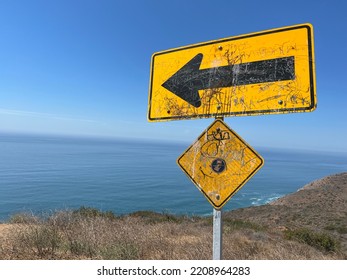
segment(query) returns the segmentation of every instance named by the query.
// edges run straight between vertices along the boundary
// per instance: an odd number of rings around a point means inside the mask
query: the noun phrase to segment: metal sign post
[[[221,260],[222,258],[222,210],[218,210],[214,208],[213,211],[213,260]]]
[[[222,217],[222,208],[219,209],[213,208],[213,260],[221,260],[222,258],[222,234],[223,230]],[[224,117],[216,117],[215,120],[219,120],[224,121]]]

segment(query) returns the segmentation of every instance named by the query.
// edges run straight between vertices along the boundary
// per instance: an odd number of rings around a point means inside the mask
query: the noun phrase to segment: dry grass
[[[159,214],[151,212],[140,212],[125,216],[116,216],[109,212],[101,212],[95,209],[87,208],[82,208],[77,211],[61,211],[45,217],[38,217],[30,215],[16,215],[6,229],[0,230],[0,259],[156,259],[211,259],[212,253],[212,223],[211,218],[188,217],[181,217],[165,214]],[[338,246],[332,250],[328,251],[294,238],[287,238],[282,229],[267,228],[251,222],[237,220],[225,219],[224,223],[223,244],[223,259],[343,259],[347,256],[339,251]]]

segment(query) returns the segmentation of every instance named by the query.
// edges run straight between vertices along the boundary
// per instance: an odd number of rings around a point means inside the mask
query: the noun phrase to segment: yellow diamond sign
[[[151,73],[149,90],[148,115],[148,121],[161,121],[198,118],[286,113],[313,111],[316,107],[315,73],[313,37],[313,27],[309,24],[303,24],[221,39],[164,51],[153,54],[151,64]]]
[[[261,168],[264,162],[263,158],[259,155],[239,136],[233,131],[221,120],[215,120],[199,138],[178,158],[177,163],[209,201],[215,209],[221,209],[227,201]]]

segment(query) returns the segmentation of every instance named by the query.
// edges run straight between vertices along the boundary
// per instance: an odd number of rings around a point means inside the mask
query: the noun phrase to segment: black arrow
[[[294,80],[295,76],[294,63],[294,56],[273,59],[239,64],[218,67],[200,70],[200,66],[203,58],[203,54],[199,53],[161,85],[196,108],[201,107],[201,101],[198,90],[200,90],[236,86],[272,82],[290,80]]]

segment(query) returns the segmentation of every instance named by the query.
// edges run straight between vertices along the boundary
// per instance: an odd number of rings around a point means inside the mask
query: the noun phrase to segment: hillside
[[[323,231],[332,234],[341,241],[344,250],[347,250],[347,172],[338,174],[331,175],[307,184],[296,192],[285,196],[267,205],[262,206],[239,209],[226,213],[225,216],[245,220],[270,226],[274,228],[283,229],[308,228],[315,231]]]
[[[9,223],[0,225],[0,259],[210,259],[212,254],[212,217],[188,217],[142,211],[123,216],[117,216],[111,212],[101,212],[97,209],[82,207],[78,210],[57,212],[46,217],[37,217],[26,214],[20,214],[13,217]],[[279,199],[267,205],[245,208],[223,213],[223,259],[347,259],[347,172],[329,176],[313,182],[296,192]]]

